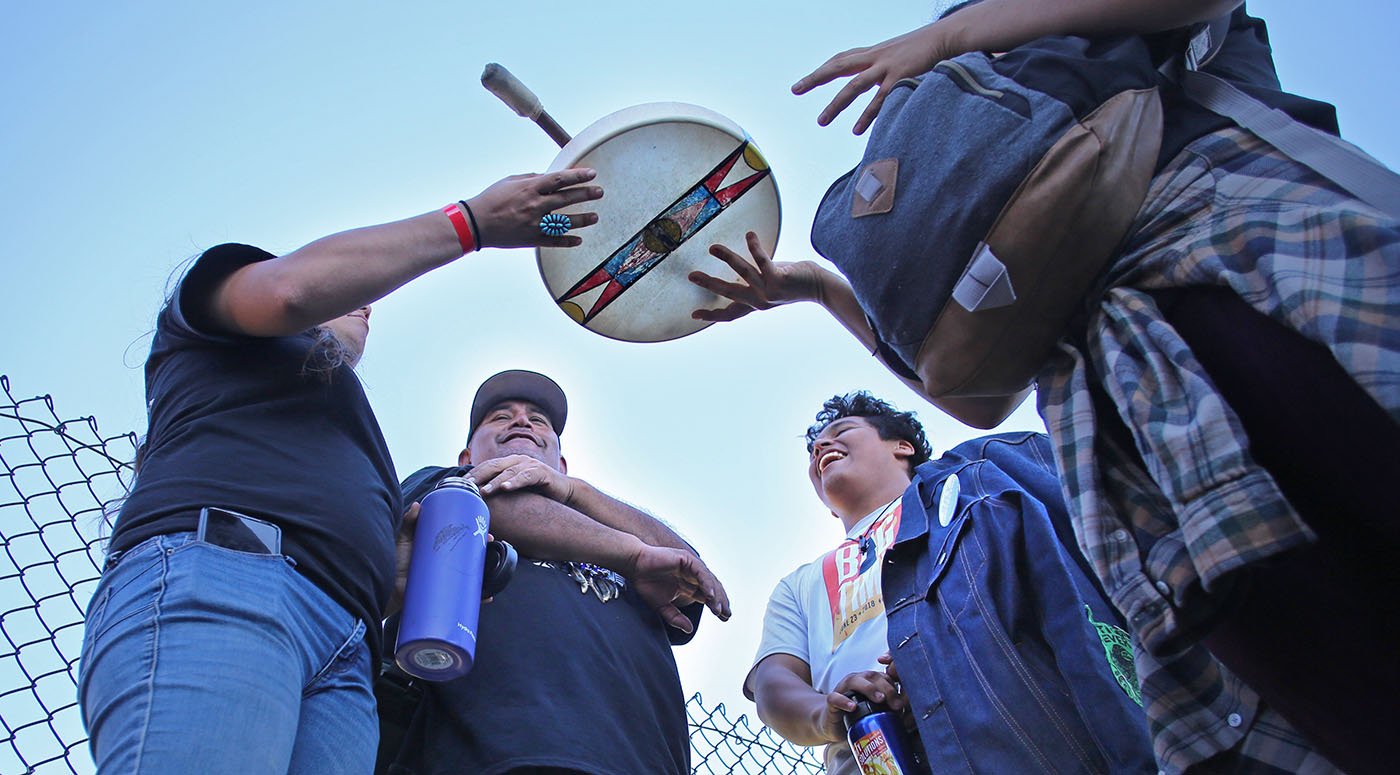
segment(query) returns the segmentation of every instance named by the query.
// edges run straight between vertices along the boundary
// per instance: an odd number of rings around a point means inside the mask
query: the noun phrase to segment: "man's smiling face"
[[[564,471],[559,439],[549,419],[541,408],[530,402],[514,400],[506,400],[492,407],[484,416],[479,426],[475,429],[467,446],[468,462],[479,464],[491,459],[516,454],[532,457],[557,470]]]

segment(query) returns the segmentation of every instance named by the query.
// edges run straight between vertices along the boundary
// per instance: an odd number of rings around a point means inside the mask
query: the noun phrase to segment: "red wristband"
[[[442,212],[446,214],[451,222],[457,234],[463,254],[469,253],[477,249],[476,239],[465,216],[456,202],[442,208]]]

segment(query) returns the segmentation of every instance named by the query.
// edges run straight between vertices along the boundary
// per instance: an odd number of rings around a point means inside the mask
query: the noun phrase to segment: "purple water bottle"
[[[394,657],[399,667],[413,676],[431,681],[447,681],[467,674],[473,663],[477,637],[476,632],[487,560],[489,512],[474,481],[462,476],[447,476],[421,501]]]
[[[848,741],[861,772],[865,775],[919,775],[928,771],[914,744],[904,729],[902,720],[893,712],[883,706],[858,697],[852,697],[858,701],[856,709],[846,714]]]

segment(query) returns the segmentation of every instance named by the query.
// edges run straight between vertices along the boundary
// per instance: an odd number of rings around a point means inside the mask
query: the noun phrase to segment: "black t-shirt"
[[[277,524],[282,530],[283,552],[294,560],[298,570],[369,627],[371,649],[378,654],[380,619],[392,587],[395,570],[394,539],[402,511],[396,474],[383,438],[356,374],[347,364],[337,367],[329,379],[304,370],[313,334],[262,338],[212,332],[208,307],[213,288],[236,269],[274,256],[252,246],[229,244],[208,249],[190,269],[171,300],[160,313],[145,373],[149,423],[146,452],[131,493],[120,510],[110,548],[122,551],[155,535],[194,530],[202,506],[222,507]]]
[[[1265,105],[1282,110],[1297,120],[1334,135],[1339,133],[1335,109],[1333,105],[1283,92],[1273,62],[1266,26],[1262,20],[1249,16],[1243,4],[1233,12],[1227,37],[1216,55],[1204,69],[1206,73],[1222,78]],[[1211,111],[1188,99],[1172,84],[1161,89],[1164,112],[1163,142],[1158,164],[1159,170],[1192,141],[1209,133],[1234,125],[1232,120]],[[1183,50],[1185,43],[1183,32],[1170,32],[1146,37],[1155,59],[1161,61]]]
[[[521,767],[558,767],[605,775],[689,773],[689,741],[683,694],[666,627],[658,616],[627,587],[619,598],[603,604],[591,591],[583,593],[569,574],[522,559],[507,588],[481,609],[475,662],[469,674],[455,681],[427,685],[426,696],[415,715],[392,773],[492,775]],[[404,502],[420,500],[445,475],[460,469],[426,468],[404,481]],[[694,623],[699,617],[699,606],[686,611]]]

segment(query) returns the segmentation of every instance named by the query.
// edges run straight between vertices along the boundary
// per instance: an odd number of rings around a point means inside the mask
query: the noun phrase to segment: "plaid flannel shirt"
[[[1224,608],[1229,573],[1315,539],[1265,470],[1254,461],[1241,423],[1145,290],[1202,285],[1226,286],[1258,310],[1327,347],[1356,382],[1400,423],[1400,227],[1240,129],[1212,133],[1194,142],[1156,177],[1123,253],[1106,275],[1104,288],[1081,328],[1065,341],[1038,381],[1039,407],[1052,439],[1081,547],[1134,632],[1139,677],[1159,763],[1165,772],[1181,772],[1226,751],[1291,771],[1331,769],[1277,714],[1195,642]]]

